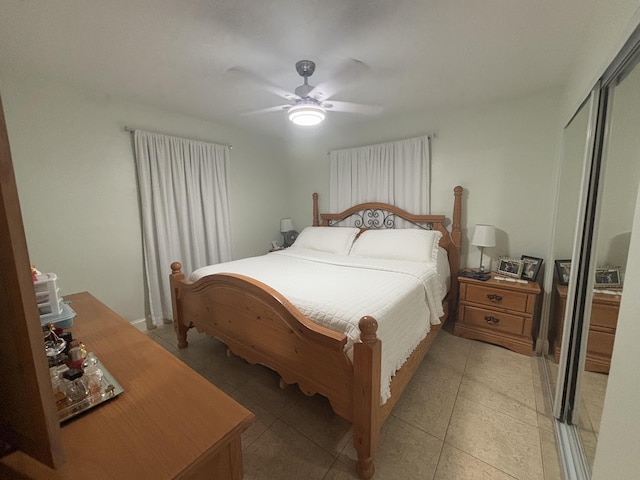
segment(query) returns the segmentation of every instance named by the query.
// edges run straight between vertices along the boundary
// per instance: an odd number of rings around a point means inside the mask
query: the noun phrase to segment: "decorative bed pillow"
[[[365,230],[353,244],[350,255],[358,256],[431,263],[436,263],[438,256],[438,243],[443,233],[436,230],[406,229],[388,229],[384,230]]]
[[[348,255],[354,240],[360,229],[353,227],[319,227],[305,227],[294,242],[293,246],[331,253]]]

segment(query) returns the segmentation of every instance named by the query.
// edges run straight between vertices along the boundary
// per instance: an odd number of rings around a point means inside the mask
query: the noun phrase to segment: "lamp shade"
[[[325,110],[319,106],[311,104],[300,104],[292,107],[288,110],[288,114],[290,121],[297,125],[306,126],[312,126],[321,123],[325,117]]]
[[[495,230],[495,226],[491,225],[479,224],[475,226],[475,229],[471,244],[475,246],[484,247],[494,247],[496,244]]]
[[[294,230],[294,226],[293,222],[291,218],[282,218],[280,222],[280,231],[281,233],[285,233],[289,231]]]

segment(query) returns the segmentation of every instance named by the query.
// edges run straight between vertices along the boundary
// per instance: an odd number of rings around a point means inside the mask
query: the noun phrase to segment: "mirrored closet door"
[[[549,351],[547,362],[551,386],[555,387],[554,413],[559,422],[561,450],[572,458],[575,478],[588,478],[593,465],[612,352],[614,347],[619,305],[624,292],[624,279],[640,175],[640,32],[636,31],[596,86],[590,97],[582,106],[564,130],[563,157],[560,173],[554,244],[554,276],[549,324]]]
[[[583,185],[590,171],[590,162],[593,150],[593,125],[596,119],[598,100],[598,92],[594,91],[566,126],[563,133],[562,157],[559,171],[556,218],[554,236],[553,262],[551,266],[554,270],[550,319],[548,333],[549,352],[546,358],[550,389],[555,396],[563,335],[564,313],[566,308],[568,285],[570,277],[570,269],[576,237],[580,230],[578,223],[580,205],[584,203]]]

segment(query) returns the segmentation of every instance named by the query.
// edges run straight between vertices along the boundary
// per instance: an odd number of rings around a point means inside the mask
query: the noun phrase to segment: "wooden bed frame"
[[[393,228],[394,218],[401,218],[421,228],[436,229],[443,233],[440,245],[448,251],[451,275],[450,290],[443,302],[444,315],[439,326],[432,326],[430,332],[392,379],[390,399],[381,406],[381,341],[376,337],[377,323],[374,318],[366,316],[359,321],[361,340],[353,346],[353,362],[345,354],[346,336],[316,324],[307,318],[282,295],[267,285],[245,276],[229,273],[212,274],[195,282],[187,281],[178,262],[172,263],[170,279],[172,295],[174,327],[180,348],[187,347],[187,330],[192,327],[224,342],[230,351],[251,363],[264,365],[280,373],[280,387],[296,383],[307,396],[319,393],[327,397],[335,413],[351,422],[353,427],[353,443],[358,455],[356,470],[361,479],[371,479],[374,473],[374,458],[382,425],[412,377],[448,315],[455,311],[458,288],[456,277],[459,267],[461,236],[461,206],[462,186],[454,188],[454,203],[451,233],[445,228],[445,215],[414,215],[391,205],[380,203],[367,203],[355,206],[339,214],[318,214],[318,194],[313,194],[313,226],[330,226],[357,215],[356,225],[365,228]]]

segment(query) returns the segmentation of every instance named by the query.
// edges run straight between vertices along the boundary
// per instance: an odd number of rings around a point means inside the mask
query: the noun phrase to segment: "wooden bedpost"
[[[353,443],[358,455],[356,470],[360,477],[367,480],[372,478],[375,470],[373,461],[378,444],[381,425],[379,420],[381,390],[380,386],[381,378],[381,342],[376,335],[378,327],[377,321],[373,317],[365,316],[360,319],[359,324],[361,342],[354,343],[354,375],[353,410]]]
[[[318,201],[318,196],[317,192],[312,194],[313,202],[313,226],[319,226],[320,224],[319,218]]]
[[[450,315],[455,315],[454,311],[457,307],[458,284],[457,277],[460,267],[460,258],[462,234],[461,220],[462,200],[463,187],[457,185],[454,189],[454,202],[451,237],[454,245],[455,253],[451,259],[450,257],[451,273],[451,288],[450,286],[451,299],[450,306],[454,307],[451,311]]]
[[[172,272],[170,276],[170,283],[172,299],[173,321],[174,332],[176,333],[178,346],[180,348],[184,348],[188,347],[187,336],[188,327],[183,324],[179,317],[179,290],[177,286],[178,282],[185,279],[185,275],[181,271],[181,263],[177,262],[173,262],[171,265]]]

